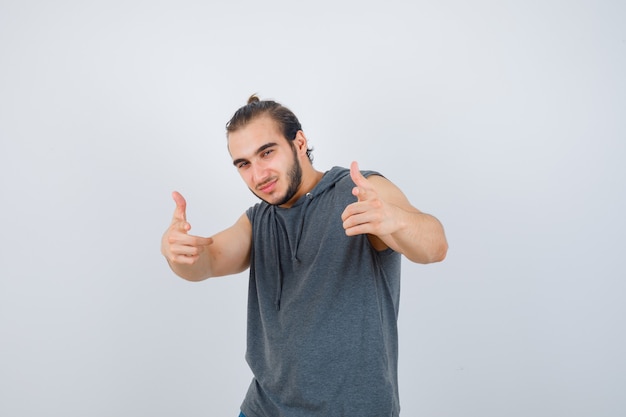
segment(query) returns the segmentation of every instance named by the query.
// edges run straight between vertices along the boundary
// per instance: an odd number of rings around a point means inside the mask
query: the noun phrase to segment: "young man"
[[[171,224],[163,236],[162,251],[173,271],[184,279],[195,281],[250,270],[248,301],[247,360],[254,376],[241,408],[244,417],[336,417],[349,416],[372,417],[397,417],[399,413],[397,370],[398,348],[397,320],[400,291],[400,256],[404,255],[414,263],[442,262],[448,249],[443,227],[437,219],[416,209],[395,185],[376,172],[360,172],[356,161],[348,169],[336,167],[324,173],[314,169],[306,137],[296,116],[287,108],[273,101],[261,101],[253,95],[247,104],[237,111],[227,125],[228,148],[234,165],[250,190],[263,201],[245,211],[235,224],[211,237],[189,235],[190,226],[185,217],[186,202],[178,192],[172,193],[176,206]]]

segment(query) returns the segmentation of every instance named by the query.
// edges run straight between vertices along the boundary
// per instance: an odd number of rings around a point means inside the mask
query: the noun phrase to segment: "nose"
[[[257,163],[253,164],[252,165],[252,180],[255,185],[257,185],[263,182],[267,177],[267,171],[263,164]]]

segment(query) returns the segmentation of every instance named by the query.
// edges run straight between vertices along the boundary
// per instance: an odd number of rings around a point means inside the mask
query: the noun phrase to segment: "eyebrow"
[[[256,154],[258,154],[271,147],[276,146],[277,146],[277,143],[273,142],[269,142],[259,147],[255,153]],[[247,159],[243,158],[239,158],[235,160],[234,159],[233,164],[234,166],[238,166],[239,164],[243,162],[247,162]]]

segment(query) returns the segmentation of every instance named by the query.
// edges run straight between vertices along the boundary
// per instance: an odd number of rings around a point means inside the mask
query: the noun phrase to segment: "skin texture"
[[[436,218],[413,207],[400,189],[387,179],[374,175],[367,178],[361,175],[357,162],[350,164],[350,174],[355,186],[352,191],[357,200],[346,207],[341,216],[347,237],[366,233],[375,250],[383,250],[389,247],[418,263],[440,262],[445,258],[448,246],[442,225]],[[229,134],[228,147],[235,167],[249,189],[257,196],[268,203],[288,208],[303,195],[312,190],[324,174],[314,169],[307,155],[307,140],[303,132],[299,130],[293,141],[287,140],[273,120],[266,116],[260,116],[238,130]],[[244,212],[235,224],[211,237],[201,237],[190,234],[191,226],[186,217],[186,201],[180,193],[173,191],[172,196],[176,205],[172,220],[161,241],[161,251],[176,274],[187,280],[197,281],[212,277],[238,273],[248,268],[252,237],[251,223]]]

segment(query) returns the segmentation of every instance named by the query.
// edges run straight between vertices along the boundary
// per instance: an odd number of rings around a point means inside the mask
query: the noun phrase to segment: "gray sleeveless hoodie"
[[[248,209],[247,214],[252,224],[253,243],[251,257],[248,306],[247,349],[246,358],[254,376],[241,408],[246,417],[397,417],[399,413],[397,374],[398,341],[397,336],[397,320],[400,289],[400,255],[390,249],[378,252],[371,247],[366,235],[347,237],[342,226],[341,215],[346,206],[357,200],[351,193],[354,186],[347,168],[334,167],[326,173],[313,190],[301,198],[290,208],[282,208],[262,202]],[[365,176],[378,173],[364,172]]]

